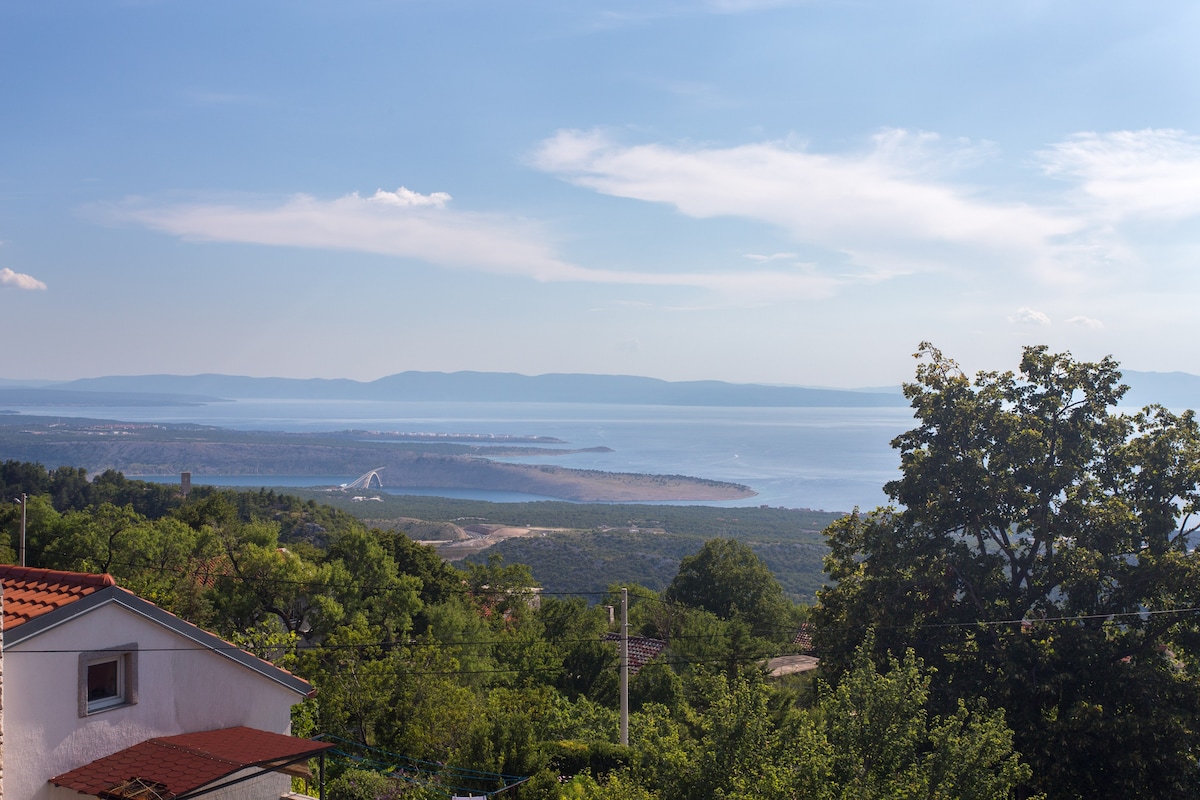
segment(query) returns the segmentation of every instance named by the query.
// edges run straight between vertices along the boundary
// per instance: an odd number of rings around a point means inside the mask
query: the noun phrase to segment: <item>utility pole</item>
[[[626,587],[621,589],[621,621],[620,644],[620,744],[628,746],[629,701],[628,694],[629,670],[629,652],[628,591]]]
[[[19,498],[14,498],[14,501],[21,503],[21,518],[20,529],[19,552],[19,562],[21,567],[26,567],[26,520],[27,494],[23,492]]]

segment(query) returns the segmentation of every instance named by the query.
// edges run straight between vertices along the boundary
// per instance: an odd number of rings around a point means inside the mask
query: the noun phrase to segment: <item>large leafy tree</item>
[[[792,605],[785,598],[781,587],[766,565],[747,544],[733,539],[719,538],[707,541],[696,554],[683,558],[676,576],[664,594],[665,600],[711,612],[723,620],[739,619],[750,625],[754,634],[768,638],[787,637],[790,633]]]
[[[901,661],[891,657],[885,671],[880,672],[870,660],[873,638],[869,635],[853,656],[851,669],[835,689],[823,691],[816,708],[800,715],[783,740],[791,749],[792,761],[779,764],[776,781],[791,775],[794,793],[785,796],[815,800],[890,800],[897,798],[937,800],[1007,800],[1031,771],[1013,748],[1013,736],[1000,710],[989,710],[984,703],[972,708],[962,701],[945,717],[929,714],[931,676],[909,649]]]
[[[1139,796],[1200,797],[1200,560],[1190,545],[1200,493],[1200,433],[1193,415],[1151,406],[1135,414],[1116,413],[1125,388],[1112,358],[1089,364],[1038,346],[1025,349],[1018,372],[982,372],[973,381],[935,347],[923,344],[915,383],[905,385],[918,425],[892,442],[901,454],[901,477],[884,487],[898,506],[849,516],[830,527],[827,569],[836,584],[822,590],[815,617],[824,664],[835,678],[849,668],[854,648],[875,628],[874,649],[879,662],[912,648],[935,669],[933,696],[948,713],[961,698],[983,697],[1002,708],[1035,772],[1030,787],[1054,798]]]

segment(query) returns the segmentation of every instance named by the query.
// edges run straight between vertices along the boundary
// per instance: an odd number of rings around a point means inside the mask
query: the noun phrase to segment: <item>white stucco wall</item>
[[[82,800],[80,794],[50,786],[47,779],[150,738],[242,725],[277,733],[288,733],[291,705],[302,699],[297,693],[222,656],[203,649],[184,637],[120,606],[110,603],[4,650],[4,800]],[[138,645],[138,703],[79,717],[79,652],[121,646],[132,642]],[[270,780],[286,792],[289,782],[286,776],[271,775]],[[279,796],[275,789],[263,796],[261,787],[255,797]]]

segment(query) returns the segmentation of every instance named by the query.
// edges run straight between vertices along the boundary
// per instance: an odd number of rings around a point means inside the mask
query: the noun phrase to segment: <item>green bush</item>
[[[330,781],[326,786],[326,800],[374,800],[395,795],[395,782],[373,771],[351,768],[340,776]]]

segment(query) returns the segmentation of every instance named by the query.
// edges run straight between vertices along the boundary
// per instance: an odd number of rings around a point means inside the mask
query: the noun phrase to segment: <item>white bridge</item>
[[[347,484],[342,484],[340,488],[345,489],[371,489],[372,480],[375,480],[377,488],[382,488],[383,485],[378,473],[386,468],[382,467],[367,472],[352,482]]]

